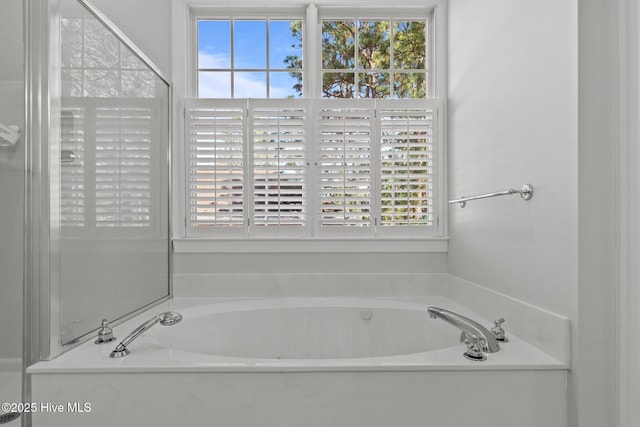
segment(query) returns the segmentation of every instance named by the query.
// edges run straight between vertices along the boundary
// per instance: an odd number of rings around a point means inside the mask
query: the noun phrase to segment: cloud
[[[199,78],[199,96],[203,98],[229,98],[231,95],[231,83],[230,72],[201,72]],[[266,80],[265,73],[249,73],[237,72],[235,75],[235,98],[262,98],[266,97]],[[270,94],[271,98],[285,98],[291,95],[298,96],[292,88],[293,80],[289,83],[281,83],[274,86],[272,83]]]
[[[214,54],[210,53],[200,50],[198,53],[198,68],[222,69],[226,69],[230,68],[230,56],[224,53]]]

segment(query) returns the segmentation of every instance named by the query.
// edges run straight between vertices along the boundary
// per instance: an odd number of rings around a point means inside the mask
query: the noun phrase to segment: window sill
[[[430,238],[363,239],[345,238],[317,239],[275,239],[271,238],[251,239],[215,239],[193,238],[173,238],[174,252],[178,254],[195,253],[407,253],[448,253],[448,237],[432,237]]]

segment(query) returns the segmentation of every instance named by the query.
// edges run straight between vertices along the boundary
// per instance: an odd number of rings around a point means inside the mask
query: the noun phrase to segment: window
[[[153,183],[161,178],[162,160],[165,156],[161,140],[162,86],[153,71],[94,17],[65,17],[60,20],[60,41],[61,45],[60,72],[61,89],[60,98],[60,219],[62,232],[68,236],[89,236],[122,235],[151,236],[161,232],[158,216],[163,198]]]
[[[277,13],[256,18],[255,13],[202,10],[192,13],[196,44],[193,97],[185,101],[185,125],[186,237],[302,237],[309,238],[342,237],[381,238],[442,236],[439,220],[443,210],[439,203],[442,169],[438,154],[442,147],[440,102],[436,97],[432,30],[433,12],[422,8],[368,9],[362,14],[311,5],[300,15]]]
[[[379,20],[354,18],[347,20],[339,20],[327,19],[322,21],[322,96],[333,98],[425,98],[427,94],[427,69],[426,65],[428,37],[427,19],[416,20],[402,19]]]
[[[197,19],[198,73],[198,98],[284,98],[300,96],[302,92],[302,19],[241,19],[230,18],[226,19]]]

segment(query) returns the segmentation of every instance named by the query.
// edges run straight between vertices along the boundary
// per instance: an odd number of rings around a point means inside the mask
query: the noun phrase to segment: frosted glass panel
[[[60,95],[54,99],[55,111],[59,111],[59,132],[54,134],[50,145],[51,241],[51,279],[58,291],[57,299],[52,297],[52,313],[59,315],[60,343],[63,347],[98,328],[103,318],[113,321],[169,295],[168,182],[169,86],[139,56],[75,0],[64,0],[59,24],[60,58],[55,71],[59,79]]]

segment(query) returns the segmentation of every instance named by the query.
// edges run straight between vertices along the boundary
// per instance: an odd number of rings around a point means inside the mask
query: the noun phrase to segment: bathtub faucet
[[[480,324],[473,320],[460,314],[438,307],[428,307],[427,312],[432,319],[437,319],[439,318],[456,327],[462,331],[461,339],[468,347],[467,351],[464,356],[472,360],[486,360],[484,353],[493,353],[500,350],[496,335]]]
[[[181,321],[182,317],[179,313],[173,312],[165,312],[154,317],[141,325],[133,331],[121,342],[115,348],[110,355],[111,358],[119,358],[127,355],[131,352],[126,348],[130,343],[147,330],[156,324],[159,323],[166,326],[175,324]]]

